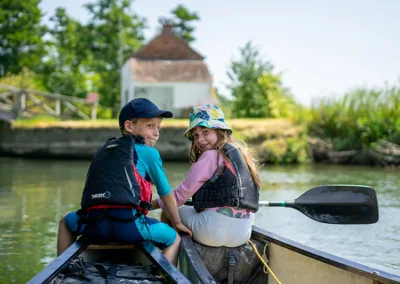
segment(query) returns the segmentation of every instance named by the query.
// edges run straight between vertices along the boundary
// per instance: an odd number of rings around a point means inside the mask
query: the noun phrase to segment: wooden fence
[[[54,94],[38,91],[22,89],[11,86],[0,84],[0,110],[14,114],[13,117],[18,117],[29,118],[42,115],[48,115],[65,119],[78,118],[87,120],[89,119],[96,120],[97,114],[98,102],[92,102],[85,99],[67,96],[58,94]]]

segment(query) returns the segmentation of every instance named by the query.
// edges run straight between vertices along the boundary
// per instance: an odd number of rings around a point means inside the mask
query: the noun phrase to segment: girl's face
[[[217,131],[214,129],[207,128],[203,127],[197,127],[193,128],[192,133],[193,141],[196,147],[202,151],[200,152],[204,152],[208,150],[215,149],[218,141]]]

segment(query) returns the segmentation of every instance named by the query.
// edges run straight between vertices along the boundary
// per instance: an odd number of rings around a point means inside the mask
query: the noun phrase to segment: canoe
[[[264,273],[264,266],[251,245],[247,244],[237,248],[211,248],[195,242],[186,235],[181,235],[182,239],[177,268],[171,264],[166,259],[157,249],[143,245],[90,245],[79,239],[63,253],[27,283],[33,284],[44,283],[178,283],[250,283],[254,284],[269,283],[278,283],[271,273]],[[251,241],[261,257],[264,255],[267,263],[278,280],[282,283],[326,283],[387,284],[400,283],[400,276],[375,269],[308,247],[253,226]]]
[[[389,284],[400,283],[400,276],[392,274],[365,266],[298,243],[266,231],[254,226],[252,232],[251,240],[261,256],[265,254],[266,262],[278,280],[282,283],[308,284],[313,283],[344,283],[365,284]],[[179,257],[179,270],[193,283],[278,283],[271,273],[265,274],[263,270],[263,264],[255,253],[251,245],[247,244],[238,248],[213,248],[201,245],[195,242],[187,236],[182,236],[182,242]]]
[[[54,284],[59,283],[149,283],[155,284],[168,283],[183,283],[187,284],[191,282],[153,246],[139,245],[97,244],[89,244],[81,238],[76,241],[64,252],[28,282],[29,284],[50,283]]]
[[[212,248],[197,243],[187,236],[183,234],[179,254],[178,267],[173,266],[155,247],[146,245],[90,245],[81,239],[77,241],[28,283],[108,283],[249,283],[253,284],[264,283],[322,283],[387,284],[400,283],[400,276],[375,269],[308,247],[253,226],[250,243],[237,248]],[[327,185],[311,189],[293,201],[261,201],[260,205],[269,206],[292,207],[315,221],[331,224],[374,224],[380,219],[375,189],[366,186],[346,185]]]

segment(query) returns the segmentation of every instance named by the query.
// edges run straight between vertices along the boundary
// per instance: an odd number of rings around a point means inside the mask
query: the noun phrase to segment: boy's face
[[[126,121],[124,125],[125,126],[125,130],[131,134],[136,135],[142,136],[144,138],[146,146],[147,145],[153,147],[159,138],[159,132],[161,128],[161,126],[162,118],[158,117],[154,118],[148,118],[150,119],[142,118],[136,119],[134,122],[130,121]]]

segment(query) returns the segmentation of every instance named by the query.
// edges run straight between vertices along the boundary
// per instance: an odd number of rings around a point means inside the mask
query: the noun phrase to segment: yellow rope
[[[268,243],[267,243],[264,245],[262,258],[267,262],[268,262],[268,258],[267,257],[266,252],[268,245]],[[263,266],[263,271],[266,275],[268,272],[266,268],[266,266]]]
[[[282,284],[281,283],[270,268],[262,257],[259,253],[253,242],[250,240],[248,240],[249,243],[252,247],[254,251],[264,265],[266,267],[270,274],[271,274],[278,284]]]

